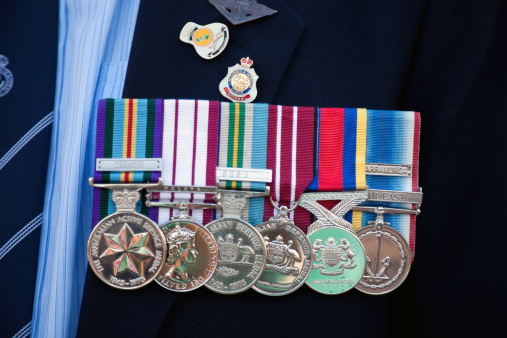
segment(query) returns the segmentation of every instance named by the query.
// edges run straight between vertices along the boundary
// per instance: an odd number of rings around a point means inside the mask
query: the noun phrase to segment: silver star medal
[[[257,2],[256,0],[209,0],[210,3],[226,18],[234,25],[236,25],[252,21],[267,16],[275,15],[277,11]]]
[[[193,45],[198,55],[205,59],[213,59],[223,52],[229,40],[229,32],[227,26],[221,23],[213,23],[203,26],[197,24],[189,21],[183,28],[180,33],[180,40]]]
[[[259,77],[253,68],[249,68],[253,65],[253,61],[249,57],[241,59],[241,65],[237,64],[228,68],[228,75],[220,82],[219,89],[223,96],[234,102],[241,102],[248,103],[253,101],[257,95],[256,83]]]
[[[102,219],[91,232],[87,247],[88,261],[92,270],[100,280],[112,287],[125,290],[137,289],[146,285],[155,279],[162,269],[167,255],[167,248],[165,244],[165,235],[154,221],[136,211],[136,205],[140,198],[140,190],[150,187],[157,187],[162,185],[161,180],[156,184],[130,183],[93,184],[93,178],[90,178],[90,185],[97,188],[106,188],[114,190],[111,197],[117,208],[116,212]]]

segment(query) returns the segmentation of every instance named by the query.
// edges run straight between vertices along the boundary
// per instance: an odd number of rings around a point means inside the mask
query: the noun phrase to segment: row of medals
[[[377,208],[377,218],[367,226],[354,231],[351,224],[340,217],[340,205],[342,216],[350,207],[351,201],[342,201],[333,209],[327,210],[314,201],[303,201],[301,205],[316,214],[316,207],[328,215],[310,225],[306,235],[288,216],[291,210],[284,206],[278,207],[278,215],[255,227],[240,218],[242,209],[246,204],[246,198],[232,191],[215,195],[217,209],[223,211],[223,216],[203,226],[195,222],[187,210],[194,205],[179,203],[172,206],[180,209],[179,214],[166,223],[159,226],[151,219],[135,211],[135,205],[139,201],[141,186],[130,185],[122,190],[118,183],[113,189],[112,198],[117,207],[117,212],[101,220],[92,231],[88,244],[88,257],[91,268],[102,281],[113,287],[126,290],[140,288],[154,280],[161,286],[171,291],[182,292],[190,291],[202,286],[221,294],[235,294],[251,288],[263,294],[276,296],[289,294],[305,284],[316,291],[327,295],[340,294],[355,288],[365,293],[374,295],[387,293],[398,287],[408,275],[411,262],[410,248],[401,234],[384,222],[382,208]]]

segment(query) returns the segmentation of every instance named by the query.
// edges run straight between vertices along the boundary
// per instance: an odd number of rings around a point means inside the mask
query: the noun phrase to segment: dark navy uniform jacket
[[[185,294],[172,293],[154,284],[131,292],[112,289],[88,270],[77,336],[230,336],[291,335],[360,337],[371,336],[444,336],[498,334],[502,326],[501,310],[507,302],[501,284],[504,268],[499,257],[506,238],[505,214],[503,210],[504,126],[507,101],[506,25],[507,3],[500,1],[430,0],[392,1],[313,0],[301,1],[261,0],[264,4],[279,11],[274,16],[233,27],[208,1],[149,1],[141,2],[129,63],[123,96],[131,98],[186,98],[224,100],[218,90],[218,83],[241,57],[251,57],[259,77],[257,102],[288,105],[332,107],[365,107],[375,109],[420,111],[422,119],[420,169],[420,183],[425,193],[422,214],[417,218],[416,258],[408,278],[400,288],[385,296],[369,296],[353,290],[340,296],[324,296],[304,287],[285,297],[266,297],[251,290],[235,296],[218,295],[204,288]],[[203,25],[214,22],[225,22],[230,30],[230,41],[225,51],[210,62],[200,58],[191,46],[183,44],[178,38],[181,29],[188,20]]]

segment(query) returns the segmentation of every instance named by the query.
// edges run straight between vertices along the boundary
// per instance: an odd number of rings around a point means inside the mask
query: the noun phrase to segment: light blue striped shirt
[[[87,182],[93,171],[94,139],[95,111],[99,99],[107,97],[121,97],[140,0],[104,0],[98,1],[60,0],[59,45],[53,131],[47,177],[36,288],[34,303],[31,335],[37,337],[62,337],[75,336],[77,327],[87,264],[86,253],[86,243],[91,230],[91,190]]]

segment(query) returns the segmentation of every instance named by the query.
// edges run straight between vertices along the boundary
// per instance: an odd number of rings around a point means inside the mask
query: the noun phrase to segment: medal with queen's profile
[[[173,217],[171,221],[165,224],[160,227],[165,236],[168,254],[164,264],[160,273],[156,278],[156,282],[163,287],[171,291],[184,292],[193,290],[205,284],[213,274],[217,265],[217,252],[216,243],[210,232],[200,225],[194,222],[192,217],[188,215],[186,205],[182,203],[179,216]]]
[[[243,102],[248,103],[253,101],[257,95],[256,83],[259,77],[251,66],[253,65],[253,61],[248,57],[241,59],[241,65],[237,64],[232,67],[229,67],[227,76],[220,82],[219,89],[222,95],[233,102]]]

